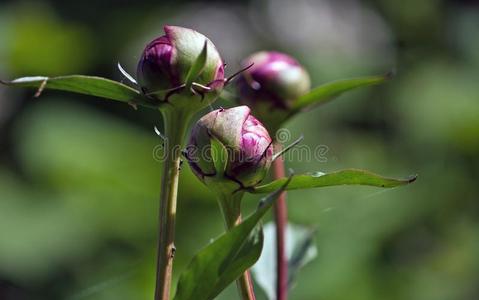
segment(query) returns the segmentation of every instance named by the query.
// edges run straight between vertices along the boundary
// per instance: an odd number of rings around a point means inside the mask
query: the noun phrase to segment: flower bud
[[[241,106],[228,109],[218,109],[207,114],[200,119],[193,128],[189,144],[187,148],[187,157],[191,167],[194,172],[201,180],[207,184],[207,179],[232,180],[238,183],[243,187],[250,187],[259,183],[265,176],[271,164],[273,151],[272,141],[267,131],[264,127],[255,117],[250,114],[251,110],[246,106]],[[224,174],[217,174],[215,170],[215,162],[213,162],[211,152],[211,141],[213,138],[222,143],[225,148],[228,155]]]
[[[164,26],[165,34],[149,43],[144,50],[137,68],[137,78],[143,92],[161,100],[165,100],[167,92],[179,88],[185,81],[188,72],[202,51],[206,40],[207,46],[207,57],[205,65],[202,71],[195,80],[195,82],[211,89],[211,92],[218,92],[222,89],[224,82],[224,64],[217,50],[212,42],[205,36],[191,29],[175,26]]]
[[[279,52],[269,51],[271,52],[264,51],[253,54],[243,61],[243,65],[252,67],[243,72],[237,82],[238,91],[240,98],[240,102],[251,107],[256,115],[267,125],[269,129],[276,128],[278,124],[284,121],[287,117],[290,109],[295,100],[309,91],[310,87],[310,79],[308,73],[295,59],[288,55]]]

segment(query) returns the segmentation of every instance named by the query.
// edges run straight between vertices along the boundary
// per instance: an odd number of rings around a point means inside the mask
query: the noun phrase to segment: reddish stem
[[[286,300],[288,291],[288,264],[286,252],[286,237],[287,215],[286,192],[283,192],[276,201],[274,207],[274,215],[276,226],[276,244],[277,254],[276,259],[277,277],[276,288],[277,300]],[[274,179],[277,179],[285,177],[285,169],[283,157],[278,157],[273,163],[273,173]],[[275,145],[275,151],[277,152],[281,150],[281,146],[277,142]]]
[[[256,300],[254,290],[253,281],[251,275],[252,274],[248,271],[246,271],[243,276],[245,277],[248,283],[249,293],[248,295],[249,299],[254,300]]]

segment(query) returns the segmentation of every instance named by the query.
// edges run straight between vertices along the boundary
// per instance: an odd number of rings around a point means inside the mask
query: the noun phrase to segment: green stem
[[[156,279],[155,300],[169,300],[172,277],[173,258],[176,250],[174,245],[176,210],[177,195],[180,166],[182,144],[191,116],[191,112],[171,109],[162,111],[164,123],[164,135],[166,139],[164,142],[164,158],[162,168],[159,214],[159,233],[157,253],[157,272]]]
[[[224,218],[225,224],[225,228],[228,230],[241,223],[241,201],[245,192],[239,191],[232,194],[229,189],[228,191],[219,191],[218,197],[219,201],[220,208]],[[254,292],[252,279],[249,271],[247,271],[237,279],[236,282],[239,293],[243,300],[255,300],[255,296]]]

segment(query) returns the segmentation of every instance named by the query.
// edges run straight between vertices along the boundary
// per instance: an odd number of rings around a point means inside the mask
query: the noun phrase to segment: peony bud
[[[244,66],[252,65],[252,67],[243,72],[237,82],[237,86],[240,97],[240,102],[251,107],[256,115],[267,125],[269,129],[277,129],[280,123],[284,121],[289,114],[289,110],[296,99],[308,92],[310,88],[310,79],[308,74],[304,68],[292,57],[282,53],[272,51],[270,52],[263,51],[254,54],[247,58],[243,63]]]
[[[187,157],[191,167],[194,172],[203,182],[207,183],[208,178],[213,180],[218,179],[222,180],[226,179],[235,181],[243,187],[250,187],[256,185],[263,179],[271,164],[273,149],[271,145],[272,141],[267,131],[261,123],[254,117],[250,113],[250,109],[246,106],[241,106],[228,109],[218,109],[207,114],[200,119],[193,128],[189,144],[187,148]],[[215,165],[211,157],[211,139],[214,138],[223,144],[228,154],[228,158],[224,174],[216,174]]]
[[[144,93],[161,100],[166,100],[169,91],[177,89],[179,90],[184,83],[188,72],[202,51],[206,40],[207,46],[207,58],[204,68],[195,81],[205,87],[201,92],[212,92],[216,95],[223,88],[224,80],[224,64],[217,50],[212,42],[205,36],[191,29],[175,26],[164,26],[165,34],[148,44],[143,52],[137,68],[137,79]]]

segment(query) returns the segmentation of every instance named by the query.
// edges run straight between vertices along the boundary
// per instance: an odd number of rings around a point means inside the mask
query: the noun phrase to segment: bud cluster
[[[205,183],[215,179],[236,181],[242,187],[250,187],[259,183],[265,176],[271,164],[273,152],[272,141],[267,130],[260,121],[251,115],[251,108],[269,129],[276,131],[289,114],[294,101],[310,89],[309,75],[295,59],[283,53],[262,51],[252,55],[243,62],[245,68],[237,82],[240,102],[245,105],[228,109],[221,109],[210,112],[200,119],[193,128],[186,155],[195,174]],[[190,111],[197,111],[213,102],[230,79],[225,79],[224,64],[217,50],[211,41],[203,35],[193,30],[175,26],[164,26],[165,34],[147,45],[138,64],[137,73],[138,81],[143,93],[153,99],[177,105]],[[221,158],[228,160],[223,162],[213,161],[211,144],[213,140],[219,141],[226,150],[227,155]],[[197,69],[197,62],[206,56],[204,64],[195,75],[194,82],[191,82],[191,71]],[[169,97],[183,92],[187,84],[193,94],[187,94],[169,101]],[[223,174],[218,174],[217,163],[225,166]],[[202,101],[196,100],[194,94],[200,94]]]

